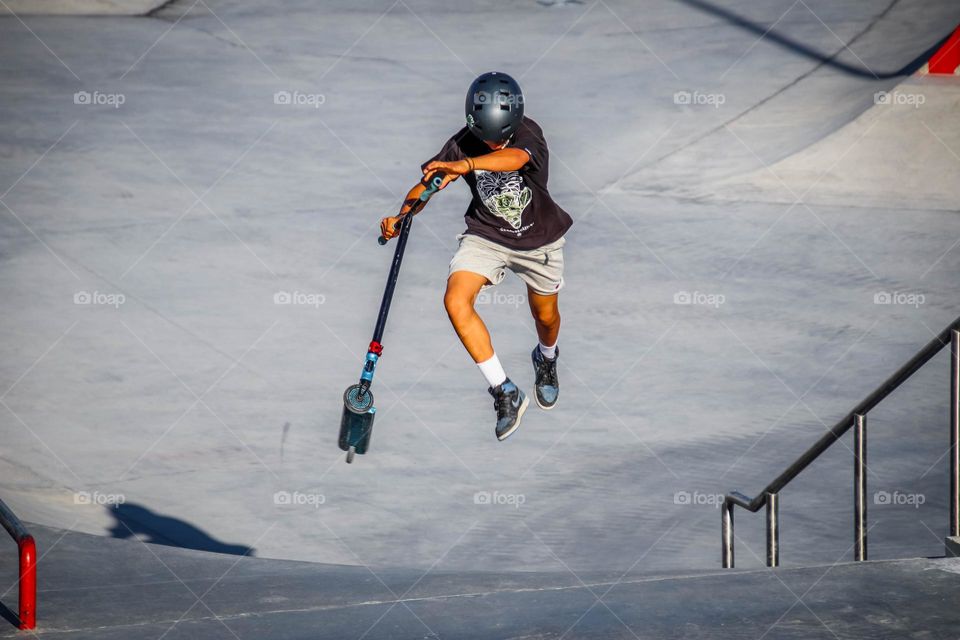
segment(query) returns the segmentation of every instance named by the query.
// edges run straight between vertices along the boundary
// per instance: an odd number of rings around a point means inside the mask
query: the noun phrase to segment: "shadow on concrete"
[[[949,38],[955,26],[950,26],[950,31],[937,43],[898,70],[892,71],[877,72],[867,67],[865,63],[861,66],[855,66],[835,59],[840,53],[828,55],[770,28],[753,22],[746,17],[726,8],[718,6],[706,0],[679,0],[684,4],[724,20],[734,26],[753,34],[762,39],[774,43],[787,50],[819,63],[819,66],[826,66],[853,76],[877,80],[890,79],[909,75],[919,70]],[[896,6],[900,0],[892,0],[884,10],[879,14],[859,33],[847,42],[841,52],[847,47],[868,32]]]
[[[13,627],[18,628],[20,623],[19,616],[8,608],[7,606],[0,602],[0,618],[10,623]]]
[[[112,537],[120,539],[136,538],[144,542],[223,554],[255,556],[255,549],[244,545],[230,544],[219,541],[193,525],[181,519],[156,513],[145,507],[132,503],[126,503],[107,508],[108,513],[117,521],[108,531]]]

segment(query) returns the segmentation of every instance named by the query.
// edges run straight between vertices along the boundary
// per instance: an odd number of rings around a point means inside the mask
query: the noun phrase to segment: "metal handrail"
[[[19,559],[19,629],[34,629],[36,625],[36,610],[37,588],[36,571],[37,557],[35,541],[23,524],[4,502],[0,499],[0,523],[18,545]]]
[[[840,420],[823,436],[752,499],[736,490],[725,496],[722,510],[722,567],[730,568],[734,567],[734,528],[733,507],[738,506],[754,513],[767,505],[767,566],[779,566],[779,492],[852,427],[856,426],[854,447],[855,503],[855,559],[866,560],[866,415],[947,345],[952,344],[951,374],[950,477],[950,509],[949,536],[960,536],[960,450],[957,445],[960,434],[960,318],[958,318]]]

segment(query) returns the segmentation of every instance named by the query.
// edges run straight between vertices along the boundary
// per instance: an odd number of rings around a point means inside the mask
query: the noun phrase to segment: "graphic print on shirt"
[[[519,171],[491,172],[480,170],[475,170],[477,190],[483,203],[491,213],[507,221],[513,229],[520,229],[522,214],[532,199],[531,189],[525,185]]]

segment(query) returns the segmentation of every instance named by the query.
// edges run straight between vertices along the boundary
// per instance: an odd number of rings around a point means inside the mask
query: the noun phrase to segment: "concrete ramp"
[[[815,144],[775,164],[735,177],[696,186],[697,197],[727,201],[752,200],[792,203],[802,195],[805,202],[812,204],[887,208],[957,210],[960,197],[960,78],[921,76],[911,78],[892,89],[876,92],[874,98],[876,104],[852,122]]]
[[[948,638],[960,623],[960,612],[955,595],[960,585],[960,559],[919,559],[785,569],[660,575],[545,573],[426,572],[409,570],[375,571],[365,568],[270,560],[198,552],[36,527],[42,555],[38,636],[74,640],[261,638],[281,639],[356,638],[456,638],[460,639],[635,638],[805,638]],[[9,554],[2,554],[0,575],[7,580],[14,570]],[[10,627],[0,637],[19,637]]]
[[[754,35],[754,43],[719,76],[725,81],[743,65],[752,63],[757,86],[774,77],[780,84],[746,98],[747,88],[722,86],[729,82],[687,86],[687,100],[680,100],[678,108],[684,116],[712,123],[709,131],[697,133],[678,146],[650,160],[609,187],[633,194],[669,194],[685,197],[710,198],[712,185],[729,177],[746,176],[804,150],[850,124],[873,106],[873,95],[889,91],[921,69],[944,42],[960,19],[960,7],[955,3],[919,3],[899,1],[861,5],[875,10],[871,15],[836,32],[822,16],[821,7],[815,13],[804,4],[795,4],[774,23],[761,23],[748,12],[703,0],[683,0],[684,4],[718,19],[722,28]],[[862,171],[871,171],[885,162],[881,156],[862,165]],[[928,133],[915,146],[928,147]],[[937,101],[930,109],[950,107]],[[876,175],[882,180],[882,167]]]

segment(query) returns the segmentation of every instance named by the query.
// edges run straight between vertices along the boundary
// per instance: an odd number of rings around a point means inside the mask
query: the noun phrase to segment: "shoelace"
[[[539,376],[541,384],[549,386],[558,386],[557,376],[556,361],[550,361],[544,358],[540,366],[538,367],[540,375]]]
[[[510,395],[504,392],[494,397],[495,408],[499,419],[508,415],[509,415],[509,410],[512,406],[512,399]]]

